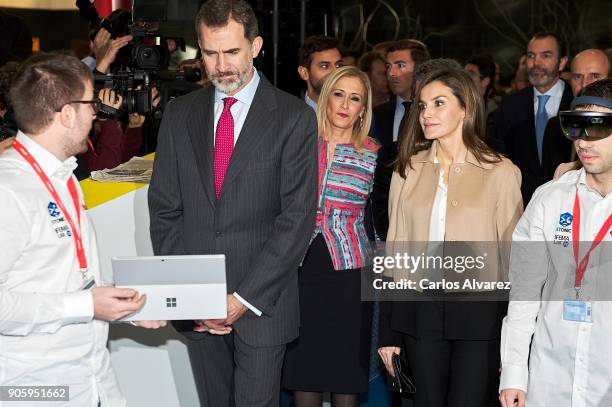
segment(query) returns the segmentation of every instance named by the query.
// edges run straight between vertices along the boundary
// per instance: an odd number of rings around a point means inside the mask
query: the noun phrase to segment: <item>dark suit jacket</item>
[[[297,338],[299,323],[297,272],[299,263],[303,257],[314,228],[317,194],[317,179],[316,120],[312,109],[298,99],[274,87],[262,77],[229,163],[219,200],[215,199],[213,164],[214,148],[213,129],[214,88],[210,86],[176,99],[167,106],[162,122],[149,192],[150,230],[155,255],[226,254],[227,293],[235,292],[264,313],[259,317],[249,311],[234,324],[234,332],[251,346],[276,346]],[[184,321],[174,325],[192,339],[202,338],[202,334],[192,332],[192,321]]]
[[[374,136],[380,143],[381,147],[393,142],[393,128],[397,98],[394,96],[390,101],[378,106],[373,109],[373,115],[374,123],[373,121]]]
[[[373,189],[370,198],[372,206],[374,228],[377,236],[385,242],[389,225],[388,210],[389,191],[393,172],[393,165],[397,156],[397,142],[393,142],[383,146],[378,151],[377,164],[374,177]]]
[[[535,118],[533,106],[534,91],[532,85],[504,98],[494,117],[494,124],[487,137],[487,141],[491,146],[507,156],[522,172],[522,183],[521,188],[524,206],[527,205],[535,189],[551,179],[555,169],[559,164],[569,159],[571,146],[557,134],[546,132],[543,144],[542,164],[540,164],[537,151],[535,128]],[[559,110],[568,110],[572,99],[571,87],[566,83]]]

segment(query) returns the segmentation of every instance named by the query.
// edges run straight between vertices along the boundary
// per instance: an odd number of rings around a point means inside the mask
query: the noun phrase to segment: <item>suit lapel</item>
[[[253,100],[237,141],[228,165],[221,194],[236,177],[248,162],[248,158],[251,153],[261,141],[266,138],[271,131],[275,128],[274,123],[274,116],[273,112],[276,108],[276,100],[272,85],[260,73],[260,81]]]
[[[205,191],[208,199],[211,205],[215,206],[214,177],[214,169],[213,165],[214,157],[214,139],[213,135],[214,123],[214,86],[209,86],[202,90],[202,96],[193,107],[190,116],[192,119],[187,123],[187,127],[195,155],[197,168]]]

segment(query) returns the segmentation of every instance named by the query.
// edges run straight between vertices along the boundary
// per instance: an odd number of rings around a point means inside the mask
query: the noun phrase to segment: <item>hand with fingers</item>
[[[392,356],[395,354],[399,355],[402,349],[398,347],[388,346],[384,347],[378,348],[378,353],[382,360],[388,373],[393,377],[395,377],[392,361]]]
[[[106,53],[110,45],[111,41],[111,36],[109,32],[105,29],[101,28],[97,33],[91,45],[91,50],[96,61],[98,61],[102,59]]]
[[[144,304],[146,300],[146,295],[141,295],[135,290],[127,288],[103,287],[96,287],[91,290],[94,304],[94,318],[106,321],[116,321],[138,311]]]
[[[128,36],[119,37],[111,42],[103,57],[96,61],[97,63],[96,69],[100,72],[104,73],[108,73],[111,65],[115,60],[119,50],[125,46],[133,39],[133,35],[126,35]]]
[[[517,389],[503,389],[500,394],[499,399],[502,407],[525,407],[525,391]]]
[[[167,325],[167,321],[163,320],[147,320],[143,321],[135,321],[132,323],[136,326],[149,329],[156,329],[165,327]]]
[[[120,109],[122,105],[123,99],[122,95],[115,93],[112,89],[106,88],[102,88],[99,92],[98,96],[102,103],[115,109]]]
[[[226,320],[219,319],[209,320],[195,320],[196,326],[192,329],[197,332],[207,332],[214,335],[226,335],[232,332],[232,327],[224,324]]]

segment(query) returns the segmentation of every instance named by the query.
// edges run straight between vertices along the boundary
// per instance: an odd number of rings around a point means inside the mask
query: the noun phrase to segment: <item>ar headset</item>
[[[572,141],[580,139],[591,141],[601,140],[612,135],[612,113],[608,113],[589,111],[578,111],[573,110],[569,111],[563,111],[559,112],[560,123],[563,134]],[[612,109],[612,101],[600,97],[588,96],[582,96],[574,99],[571,104],[571,109],[581,105],[596,105]]]

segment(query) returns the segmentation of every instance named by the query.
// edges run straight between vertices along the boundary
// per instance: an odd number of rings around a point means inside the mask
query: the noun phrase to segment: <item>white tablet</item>
[[[185,320],[208,319],[225,319],[227,314],[227,296],[225,266],[225,255],[195,255],[191,256],[117,257],[111,259],[116,287],[132,288],[147,296],[145,304],[141,310],[124,318],[123,321],[154,320]]]

